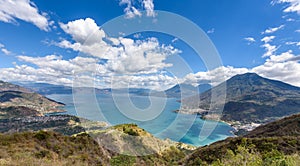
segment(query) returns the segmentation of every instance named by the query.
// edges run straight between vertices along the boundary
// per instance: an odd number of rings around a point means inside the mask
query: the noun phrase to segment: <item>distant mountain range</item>
[[[184,98],[196,95],[204,92],[212,88],[210,84],[201,84],[198,86],[196,86],[196,87],[189,84],[178,84],[164,91],[164,92],[167,97],[172,98],[176,98],[181,99],[179,98]]]
[[[18,82],[13,83],[28,89],[32,91],[43,95],[60,94],[71,94],[72,92],[72,87],[60,85],[56,85],[45,83],[38,83],[24,82],[26,83]]]
[[[261,123],[267,122],[281,117],[286,116],[300,112],[300,88],[281,82],[264,78],[254,73],[247,73],[245,74],[237,75],[215,87],[205,92],[200,94],[200,97],[192,97],[184,99],[185,103],[191,103],[189,104],[199,103],[198,107],[204,110],[209,109],[212,92],[213,92],[219,96],[225,92],[226,98],[225,104],[221,119],[228,122],[233,121],[235,122],[248,123],[254,122]],[[209,112],[201,112],[204,118],[213,119],[214,109]],[[212,103],[212,107],[219,107],[218,99],[216,103]],[[224,91],[225,85],[226,87],[226,91]]]
[[[210,89],[212,85],[206,84],[202,84],[196,87],[193,86],[188,84],[178,84],[164,91],[163,91],[168,98],[183,98],[195,95],[203,92]],[[32,91],[43,95],[60,94],[72,94],[72,87],[68,86],[58,85],[49,84],[45,83],[28,83],[30,82],[24,83],[16,82],[15,84],[19,85],[28,89]],[[118,93],[126,93],[143,96],[148,96],[151,91],[151,95],[156,96],[163,96],[162,92],[150,90],[150,89],[137,88],[121,89],[113,89],[109,88],[101,89],[95,88],[95,92],[98,94],[110,94],[111,92]],[[84,89],[82,88],[74,88],[77,89]]]

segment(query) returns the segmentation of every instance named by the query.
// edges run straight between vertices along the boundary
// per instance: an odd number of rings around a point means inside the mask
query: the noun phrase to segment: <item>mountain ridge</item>
[[[182,100],[186,105],[195,109],[191,113],[200,113],[204,119],[218,120],[220,119],[233,125],[238,130],[247,128],[252,129],[251,124],[254,123],[263,124],[285,116],[291,115],[300,112],[300,88],[288,84],[280,81],[268,79],[260,76],[254,73],[247,73],[234,76],[222,83],[199,95],[200,97],[194,96]],[[219,113],[217,109],[215,112],[214,108],[218,108],[222,107],[222,103],[218,103],[223,98],[218,99],[218,97],[222,97],[226,96],[224,108],[222,114]],[[210,105],[212,92],[213,93],[217,94],[215,102]],[[180,111],[185,112],[189,113],[188,109]]]
[[[42,115],[47,113],[60,112],[66,112],[59,107],[65,106],[63,105],[65,104],[58,102],[57,102],[32,91],[17,85],[2,81],[0,81],[0,110],[1,114],[0,118],[5,118],[13,116],[14,117],[30,116],[33,115],[33,116]],[[14,111],[14,115],[11,114],[11,111]],[[27,113],[30,112],[30,114]]]

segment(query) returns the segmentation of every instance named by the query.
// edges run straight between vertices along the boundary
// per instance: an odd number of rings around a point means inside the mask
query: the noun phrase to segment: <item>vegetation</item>
[[[219,108],[221,94],[226,95],[226,99],[224,109],[222,113],[221,120],[229,122],[238,121],[242,123],[249,123],[253,122],[260,123],[270,122],[272,120],[300,112],[300,88],[282,82],[264,78],[254,73],[247,73],[245,74],[237,75],[215,87],[201,94],[199,100],[198,96],[185,99],[182,101],[188,106],[208,110],[210,107],[212,91],[216,94],[216,102],[212,104],[212,113],[214,112],[213,108]],[[203,113],[204,118],[210,118],[212,117],[206,116],[207,112]]]
[[[113,128],[123,132],[126,134],[133,136],[151,136],[150,134],[143,129],[138,127],[136,124],[123,124],[121,125],[117,125],[113,127]]]
[[[79,134],[75,136],[66,136],[53,132],[40,131],[38,132],[28,132],[9,134],[0,134],[0,165],[40,165],[44,166],[57,165],[176,165],[177,161],[187,155],[182,151],[175,147],[171,147],[161,153],[150,154],[145,156],[129,156],[121,154],[118,154],[100,145],[91,137],[87,134]]]
[[[247,133],[246,137],[260,137],[287,136],[300,136],[300,114],[296,114],[298,115],[293,115],[267,124],[265,125],[260,126],[255,129],[248,134]]]
[[[75,137],[64,136],[56,133],[50,132],[39,131],[34,133],[29,132],[6,135],[0,134],[0,165],[67,165],[100,165],[108,163],[108,156],[104,155],[104,151],[98,146],[96,142],[87,135],[78,135]]]
[[[0,107],[0,119],[7,119],[23,117],[28,116],[40,116],[41,114],[37,111],[33,109],[27,107],[21,106],[11,106],[7,107]]]
[[[0,81],[0,133],[0,165],[40,165],[44,166],[57,165],[127,165],[185,165],[242,166],[300,166],[300,115],[295,115],[261,126],[244,136],[231,138],[203,147],[195,149],[187,145],[167,140],[158,139],[135,124],[125,124],[109,127],[105,123],[95,122],[69,115],[43,116],[44,112],[38,111],[56,107],[58,103],[47,99],[34,93],[28,92],[20,87]],[[234,93],[226,104],[223,119],[230,118],[237,120],[245,119],[251,121],[293,113],[298,110],[299,103],[297,98],[299,89],[279,82],[263,79],[256,75],[246,74],[232,79],[227,82],[234,86],[229,87]],[[247,84],[249,84],[252,90],[247,89],[248,86],[240,84],[244,77],[249,77]],[[254,96],[244,95],[249,92],[255,92]],[[242,88],[234,91],[235,86]],[[18,92],[11,90],[18,88]],[[285,110],[287,105],[291,109]],[[271,112],[268,108],[274,108]],[[230,108],[230,112],[225,111]]]
[[[300,133],[299,135],[300,127],[300,115],[295,115],[258,127],[243,137],[229,138],[223,141],[217,142],[211,145],[199,148],[186,158],[181,162],[187,165],[201,164],[204,165],[273,165],[296,166],[300,165]]]

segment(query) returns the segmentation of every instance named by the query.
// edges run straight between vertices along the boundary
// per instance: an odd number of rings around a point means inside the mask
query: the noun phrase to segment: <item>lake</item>
[[[55,94],[46,96],[49,98],[66,104],[64,108],[67,112],[62,114],[69,114],[78,116],[92,120],[105,121],[110,124],[113,125],[128,123],[135,123],[157,137],[163,139],[168,138],[172,140],[189,144],[196,146],[204,146],[234,135],[230,132],[234,129],[226,123],[213,121],[203,120],[197,115],[179,114],[172,112],[180,108],[180,103],[176,101],[177,99],[170,98],[166,99],[158,97],[151,97],[151,103],[147,96],[140,96],[132,95],[126,96],[122,94],[119,94],[113,97],[105,94],[97,95],[94,98],[89,95],[76,96],[75,101],[72,94]]]

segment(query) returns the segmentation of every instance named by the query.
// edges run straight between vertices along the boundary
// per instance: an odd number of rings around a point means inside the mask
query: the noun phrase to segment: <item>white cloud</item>
[[[251,69],[243,68],[237,68],[230,66],[224,67],[220,67],[210,71],[205,72],[191,73],[184,77],[183,82],[191,84],[196,85],[200,83],[211,83],[211,85],[215,86],[222,82],[224,79],[228,79],[233,76],[239,74],[243,74],[249,72],[254,72],[262,76],[267,78],[282,81],[291,84],[295,86],[300,86],[300,79],[299,75],[300,67],[300,55],[296,56],[290,49],[289,51],[282,53],[278,55],[272,55],[268,57],[264,64],[255,67]]]
[[[2,48],[1,51],[6,55],[10,55],[12,53],[5,48]]]
[[[180,39],[176,38],[175,38],[170,42],[174,43],[178,41]]]
[[[247,37],[243,39],[246,39],[244,40],[251,42],[255,42],[256,40],[252,37]]]
[[[266,29],[263,33],[262,31],[262,34],[270,34],[275,32],[279,30],[284,28],[285,25],[280,25],[280,26],[272,28],[270,28]]]
[[[299,30],[295,30],[295,32],[300,33],[300,28]]]
[[[19,60],[28,63],[33,64],[38,67],[32,67],[28,65],[16,65],[12,68],[0,68],[0,80],[13,81],[20,81],[43,82],[62,85],[89,86],[86,82],[91,80],[95,82],[94,87],[99,88],[148,88],[152,89],[161,90],[176,84],[176,78],[160,73],[153,74],[133,75],[128,75],[124,74],[120,75],[106,70],[106,66],[99,63],[99,59],[91,57],[76,57],[72,59],[67,60],[63,60],[61,56],[53,55],[48,55],[44,57],[17,56]],[[76,77],[76,82],[73,82],[74,77]]]
[[[271,42],[274,38],[275,40],[275,36],[267,36],[263,38],[262,37],[261,41],[267,43]]]
[[[169,55],[177,54],[181,52],[171,46],[160,45],[156,38],[150,38],[143,40],[135,40],[128,38],[121,37],[117,38],[112,38],[108,37],[102,29],[96,24],[94,20],[88,18],[84,20],[80,19],[81,20],[72,21],[66,24],[60,23],[61,28],[67,33],[70,34],[75,42],[71,42],[66,40],[63,40],[56,45],[65,48],[70,48],[74,50],[89,54],[95,57],[108,60],[106,64],[106,68],[111,71],[116,73],[123,74],[144,74],[155,73],[164,68],[171,65],[164,62]]]
[[[104,65],[98,64],[99,60],[95,58],[85,57],[76,57],[72,59],[67,60],[63,60],[62,56],[52,55],[48,55],[43,57],[18,56],[19,61],[35,65],[36,67],[32,67],[24,64],[20,65],[15,64],[15,67],[11,68],[4,68],[0,69],[0,79],[8,81],[21,81],[44,82],[65,85],[72,85],[73,79],[74,74],[82,72],[85,72],[91,79],[93,74],[96,74],[100,76],[107,72],[106,71]]]
[[[0,48],[1,52],[2,52],[6,55],[10,55],[11,53],[11,51],[7,50],[4,45],[0,43]]]
[[[141,33],[136,33],[132,36],[135,36],[133,37],[137,39],[142,37]]]
[[[104,31],[96,24],[94,20],[88,18],[68,22],[67,24],[60,23],[60,27],[68,34],[72,37],[72,42],[65,39],[55,44],[61,47],[75,50],[84,53],[72,59],[64,60],[62,56],[53,55],[49,55],[42,57],[17,56],[18,60],[25,64],[21,65],[15,64],[15,68],[6,68],[0,69],[1,74],[0,78],[9,81],[24,81],[45,82],[57,84],[71,85],[73,76],[79,74],[82,79],[78,81],[84,85],[86,80],[93,80],[99,82],[106,82],[105,86],[100,84],[98,88],[105,88],[111,85],[113,79],[119,78],[118,82],[118,86],[132,84],[131,87],[165,88],[166,86],[170,86],[175,78],[165,75],[164,70],[173,65],[165,62],[168,56],[180,53],[180,51],[169,45],[161,45],[156,38],[149,38],[142,40],[135,40],[123,37],[116,38],[112,38],[106,35]],[[128,82],[133,79],[137,83]]]
[[[75,41],[81,44],[85,44],[89,45],[94,43],[101,42],[102,40],[105,36],[105,32],[96,24],[94,20],[90,18],[85,18],[87,19],[81,19],[73,21],[68,22],[67,24],[59,23],[60,27],[67,33],[70,34]]]
[[[47,31],[49,31],[49,25],[48,20],[45,16],[45,14],[41,14],[38,10],[37,6],[32,2],[29,0],[0,0],[0,21],[6,22],[9,23],[16,23],[16,18],[24,21],[32,23],[42,30]]]
[[[300,76],[299,78],[300,65],[298,61],[300,60],[299,56],[294,55],[291,50],[278,55],[273,55],[269,57],[264,64],[253,68],[252,71],[257,73],[261,75],[262,76],[272,79],[283,81],[290,84],[297,86],[300,86]]]
[[[122,5],[126,5],[126,8],[124,10],[125,15],[127,16],[125,17],[130,19],[135,17],[138,16],[140,17],[142,15],[141,12],[132,5],[132,1],[130,0],[120,0],[120,3],[118,4]]]
[[[183,82],[190,84],[196,85],[200,83],[209,83],[213,86],[215,86],[235,75],[249,72],[249,69],[245,68],[235,68],[231,66],[226,66],[228,67],[222,66],[210,71],[205,72],[201,72],[195,73],[196,74],[191,73],[186,76],[185,77]]]
[[[33,67],[26,65],[16,65],[12,68],[4,68],[0,69],[0,79],[8,81],[23,81],[44,82],[63,85],[72,85],[74,76],[74,74],[82,79],[76,79],[76,85],[86,85],[86,80],[94,80],[96,88],[125,88],[129,87],[134,88],[148,88],[157,90],[161,90],[182,82],[194,85],[197,85],[201,83],[209,83],[214,86],[231,77],[238,74],[243,74],[249,72],[254,72],[267,78],[283,81],[296,86],[300,86],[300,79],[298,76],[300,69],[300,63],[299,65],[300,56],[294,55],[292,51],[288,51],[281,54],[269,56],[265,63],[252,69],[242,68],[237,68],[230,66],[223,66],[210,71],[194,73],[191,73],[182,78],[178,78],[167,75],[161,72],[150,74],[135,75],[117,74],[107,69],[107,65],[99,63],[100,60],[94,57],[78,57],[64,61],[61,56],[54,55],[50,55],[43,57],[18,56],[19,60],[33,64],[38,67]],[[82,75],[76,75],[76,73],[85,73]]]
[[[107,68],[113,72],[120,74],[138,74],[136,73],[143,74],[156,73],[161,70],[167,67],[171,67],[173,65],[164,63],[164,61],[168,55],[176,54],[177,50],[170,46],[164,46],[164,45],[160,47],[157,39],[153,38],[149,39],[145,41],[141,41],[135,42],[131,39],[121,38],[121,44],[123,45],[123,49],[119,56],[113,59],[109,59],[107,63]]]
[[[141,17],[142,15],[141,10],[145,10],[148,17],[155,17],[156,15],[155,11],[154,10],[154,5],[153,0],[144,0],[140,1],[128,0],[120,0],[120,5],[126,5],[126,8],[124,9],[125,17],[129,19],[137,17],[135,16]],[[140,9],[138,8],[134,5],[136,3],[141,3],[140,7],[141,5],[142,7]]]
[[[264,48],[266,52],[264,54],[262,57],[268,57],[274,54],[275,51],[277,51],[278,47],[274,45],[269,44],[270,41],[271,43],[274,38],[275,40],[275,36],[267,36],[261,39],[261,41],[265,43],[264,44],[260,46]]]
[[[300,46],[300,42],[287,42],[284,44],[289,45],[293,45]]]
[[[206,32],[209,34],[211,34],[215,32],[215,29],[213,28],[209,30]]]
[[[291,18],[286,19],[287,22],[292,22],[296,20],[292,18]]]
[[[247,41],[248,41],[248,45],[251,45],[249,44],[253,43],[257,41],[252,37],[247,37],[243,39]]]
[[[264,50],[266,51],[263,55],[262,57],[268,57],[274,54],[275,51],[277,51],[278,47],[277,47],[273,45],[268,44],[270,43],[266,43],[261,46],[266,49]]]
[[[151,17],[155,17],[156,15],[155,11],[154,10],[154,5],[153,0],[143,0],[143,6],[146,11],[147,16]]]
[[[288,4],[283,11],[287,13],[291,12],[295,12],[300,15],[300,0],[277,0],[273,2],[278,3],[283,3]]]
[[[127,76],[129,75],[115,76],[110,78],[106,77],[106,83],[111,85],[111,88],[122,88],[126,87],[135,88],[147,88],[157,90],[163,90],[171,87],[178,83],[176,78],[161,74],[157,74],[155,75],[149,75],[145,76],[141,75],[137,76]]]

